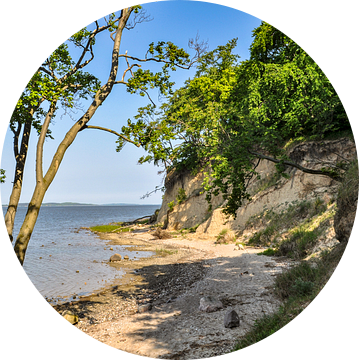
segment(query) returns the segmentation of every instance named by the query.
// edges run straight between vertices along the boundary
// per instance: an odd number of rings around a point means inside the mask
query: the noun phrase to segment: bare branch
[[[127,30],[131,30],[134,29],[137,24],[145,22],[149,22],[153,20],[153,18],[145,12],[147,11],[142,9],[138,13],[134,13],[134,15],[131,21],[128,22],[125,27]]]
[[[85,129],[95,129],[104,131],[109,132],[116,135],[117,136],[122,138],[126,141],[131,143],[138,147],[140,147],[140,144],[134,142],[123,135],[116,132],[116,131],[106,128],[98,126],[89,125],[85,125],[81,130],[81,131]]]
[[[145,93],[150,101],[153,105],[155,108],[156,106],[156,105],[152,99],[147,91],[143,89],[140,90]]]
[[[134,76],[133,71],[132,73],[132,68],[135,67],[141,67],[141,65],[137,64],[130,65],[127,58],[126,57],[126,62],[128,66],[128,67],[124,72],[121,80],[114,83],[117,84],[126,84],[127,86],[127,82],[124,81],[126,75],[128,71],[130,71],[132,76]],[[127,49],[126,51],[126,56],[127,54]]]
[[[195,56],[192,58],[191,63],[193,66],[193,63],[197,61],[200,56],[208,49],[208,41],[206,41],[202,40],[201,42],[199,41],[200,37],[198,33],[197,32],[195,39],[191,38],[188,42],[188,47],[191,49],[195,50]]]

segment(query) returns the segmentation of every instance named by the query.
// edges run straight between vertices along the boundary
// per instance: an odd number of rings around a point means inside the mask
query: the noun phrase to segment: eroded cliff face
[[[202,185],[204,178],[204,174],[200,173],[194,176],[188,172],[177,175],[170,174],[167,177],[165,185],[166,187],[166,191],[163,197],[162,205],[156,222],[162,224],[166,223],[168,213],[168,221],[167,228],[169,229],[178,230],[184,228],[190,228],[200,224],[211,216],[211,212],[208,211],[209,205],[205,198]],[[213,199],[212,204],[213,208],[216,208],[222,204],[223,200],[222,196],[218,196]],[[180,188],[185,191],[186,198],[183,202],[179,202],[177,198],[180,193]],[[169,205],[172,201],[174,204],[173,211],[170,211]]]
[[[172,230],[177,230],[185,228],[197,227],[196,233],[211,236],[217,236],[220,231],[226,228],[239,232],[250,218],[266,209],[271,209],[279,211],[296,201],[319,198],[327,203],[335,198],[339,183],[326,176],[308,174],[294,168],[289,167],[286,171],[290,178],[278,177],[273,163],[262,159],[257,169],[261,180],[256,179],[250,184],[249,191],[252,196],[251,201],[247,201],[244,206],[238,209],[236,218],[231,217],[227,218],[222,211],[223,199],[220,195],[212,199],[212,211],[208,211],[209,207],[204,195],[202,186],[203,178],[203,173],[194,176],[189,173],[174,176],[170,174],[167,178],[166,188],[161,209],[156,223],[166,223],[168,218],[167,229]],[[304,143],[294,146],[289,152],[289,156],[292,161],[310,169],[320,169],[326,162],[335,164],[356,158],[356,150],[354,142],[346,138],[336,140],[331,141],[311,142]],[[181,191],[185,191],[186,199],[179,202],[177,198]],[[174,203],[173,210],[169,212],[171,206],[167,205]]]

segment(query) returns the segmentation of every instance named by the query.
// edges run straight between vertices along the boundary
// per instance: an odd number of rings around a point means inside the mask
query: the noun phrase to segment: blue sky
[[[145,152],[128,143],[120,154],[115,152],[115,135],[95,130],[87,130],[80,133],[67,152],[58,172],[45,197],[44,202],[59,202],[68,201],[92,203],[111,203],[115,202],[136,203],[161,203],[162,192],[158,192],[145,200],[140,200],[141,196],[161,184],[162,177],[156,173],[162,169],[149,164],[137,166],[137,160]],[[200,2],[173,1],[144,4],[144,8],[154,20],[146,23],[138,24],[135,29],[124,33],[121,48],[123,54],[127,49],[129,54],[139,57],[143,57],[151,41],[171,41],[187,50],[188,40],[199,35],[201,40],[208,41],[209,51],[238,36],[238,45],[235,51],[244,59],[248,57],[248,51],[252,38],[252,30],[261,24],[259,19],[237,10],[219,5]],[[119,131],[129,118],[136,114],[138,107],[146,104],[148,99],[126,93],[124,86],[118,84],[102,107],[100,107],[90,123]],[[104,83],[108,76],[112,43],[107,32],[98,39],[95,48],[95,60],[85,70],[94,74]],[[47,140],[44,151],[44,166],[45,172],[60,141],[76,119],[83,113],[79,111],[71,117],[57,115],[51,128],[55,140]],[[7,171],[7,182],[1,186],[1,194],[2,204],[7,203],[11,191],[14,161],[12,150],[12,134],[8,132],[4,143],[1,166]],[[35,185],[35,150],[37,137],[33,131],[31,138],[25,173],[21,202],[29,202]],[[193,76],[195,68],[188,71],[179,69],[173,75],[173,79],[176,83],[176,87],[180,87],[185,80]],[[86,102],[82,101],[82,107],[86,110]],[[60,44],[52,44],[55,49]]]

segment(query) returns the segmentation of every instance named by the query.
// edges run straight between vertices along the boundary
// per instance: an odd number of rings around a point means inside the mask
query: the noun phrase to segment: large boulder
[[[199,310],[205,312],[214,312],[219,310],[223,308],[223,303],[214,297],[210,296],[205,296],[200,299],[200,303]]]
[[[236,311],[232,310],[228,312],[227,312],[224,319],[224,326],[227,328],[239,327],[240,323],[240,320],[238,315]]]
[[[122,261],[120,260],[122,259],[121,255],[116,253],[117,254],[112,255],[110,258],[110,262]]]

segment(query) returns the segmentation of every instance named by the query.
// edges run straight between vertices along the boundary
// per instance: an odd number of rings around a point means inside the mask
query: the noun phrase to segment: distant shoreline
[[[77,203],[73,202],[53,203],[51,203],[53,202],[49,203],[44,203],[43,202],[42,207],[47,206],[157,206],[161,207],[161,204],[142,204],[122,203],[100,204]],[[20,203],[19,202],[18,207],[28,207],[28,203]],[[4,204],[1,206],[5,207],[9,205],[8,204]]]

